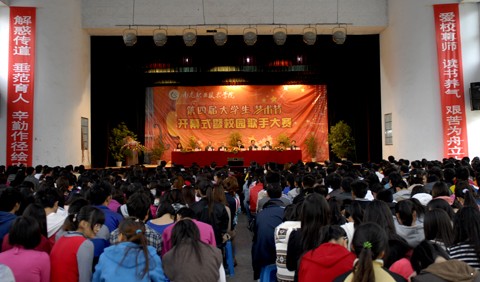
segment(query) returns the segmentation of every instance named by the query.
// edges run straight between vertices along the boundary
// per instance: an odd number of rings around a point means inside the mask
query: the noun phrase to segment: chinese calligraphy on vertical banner
[[[313,134],[317,139],[319,146],[317,154],[317,159],[328,159],[328,124],[326,87],[322,85],[279,85],[269,86],[244,85],[236,86],[158,87],[147,89],[146,100],[145,143],[148,148],[155,137],[161,135],[163,140],[173,149],[180,142],[185,148],[192,135],[198,142],[198,146],[203,149],[210,141],[215,148],[219,147],[225,142],[228,147],[230,133],[239,133],[246,148],[253,139],[260,148],[268,141],[275,147],[279,144],[279,135],[286,136],[292,140],[303,150],[304,159],[308,158],[305,151],[304,141],[308,136]]]
[[[35,27],[36,9],[28,7],[10,7],[9,49],[8,78],[7,121],[7,143],[6,153],[7,165],[31,165],[32,161],[32,154],[34,87],[35,47]]]
[[[461,47],[459,17],[459,4],[446,4],[444,5],[434,5],[434,11],[437,49],[440,89],[442,114],[444,149],[444,157],[448,157],[461,158],[468,155],[467,124],[465,111],[464,88]]]

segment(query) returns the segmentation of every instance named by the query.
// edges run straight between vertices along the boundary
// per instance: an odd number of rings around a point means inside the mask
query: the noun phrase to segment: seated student
[[[262,146],[262,150],[271,150],[272,148],[272,146],[271,146],[269,141],[266,141],[264,146]]]
[[[200,239],[200,233],[195,223],[189,219],[183,219],[176,223],[172,231],[172,246],[174,247],[163,256],[165,274],[172,281],[217,281],[226,282],[225,273],[222,262],[222,254],[221,250],[213,246],[203,243]]]
[[[129,215],[139,219],[145,222],[148,218],[150,207],[151,200],[149,195],[147,194],[148,192],[140,190],[134,193],[128,198],[126,206]],[[149,225],[145,225],[145,229],[144,234],[147,241],[147,245],[154,247],[156,249],[158,254],[160,254],[161,248],[161,235],[151,227]],[[110,235],[110,242],[112,245],[118,243],[120,239],[120,231],[117,227]]]
[[[452,245],[454,237],[452,223],[449,216],[444,210],[436,208],[428,211],[425,214],[424,221],[424,225],[425,239],[440,246],[445,250]]]
[[[50,282],[50,260],[48,254],[44,252],[35,250],[33,249],[40,243],[41,237],[41,233],[39,224],[34,218],[21,216],[15,219],[9,234],[9,244],[15,246],[11,249],[0,253],[0,263],[4,264],[11,269],[15,277],[16,281],[41,282]]]
[[[351,252],[347,250],[348,239],[345,230],[338,226],[329,225],[321,227],[321,245],[315,249],[307,252],[302,256],[298,272],[299,281],[318,281],[320,276],[322,281],[332,281],[340,275],[352,269],[356,256]]]
[[[92,206],[84,206],[78,213],[69,215],[65,221],[67,233],[60,238],[55,244],[50,254],[51,270],[51,282],[75,281],[84,282],[91,281],[92,269],[94,254],[94,244],[87,238],[94,238],[97,233],[105,221],[105,216],[103,212]]]
[[[113,212],[107,207],[109,203],[112,198],[112,189],[111,184],[105,181],[94,183],[93,187],[88,190],[87,197],[91,204],[98,208],[104,213],[105,217],[105,223],[103,228],[108,228],[108,231],[111,232],[115,230],[123,219],[123,217],[121,214]],[[108,237],[104,239],[108,239]]]
[[[255,140],[251,140],[251,145],[248,147],[249,151],[256,150],[258,149],[258,147],[255,143]]]
[[[477,270],[462,261],[454,259],[450,260],[448,255],[443,248],[429,241],[425,240],[420,243],[413,251],[411,259],[411,263],[417,275],[410,280],[413,282],[450,281],[480,281],[480,276]]]
[[[22,196],[20,192],[16,189],[12,188],[6,188],[0,191],[0,243],[2,243],[4,237],[9,231],[12,224],[16,217],[15,213],[19,210],[22,200]]]
[[[299,150],[300,148],[300,147],[296,145],[296,140],[292,140],[291,143],[290,149],[293,150]]]
[[[40,243],[33,250],[41,251],[45,252],[49,254],[53,245],[48,239],[47,234],[47,230],[46,215],[45,211],[41,205],[35,204],[29,204],[25,210],[22,215],[34,218],[38,223],[40,227],[41,233],[41,238]],[[2,246],[2,252],[13,248],[14,246],[9,243],[9,233],[4,238]]]
[[[352,248],[358,258],[354,264],[353,271],[350,271],[336,278],[334,281],[380,281],[384,282],[401,281],[405,281],[407,280],[397,274],[391,272],[384,268],[382,259],[387,249],[388,242],[388,238],[384,230],[376,223],[369,222],[360,225],[355,231],[352,243]]]
[[[454,235],[453,245],[447,248],[448,253],[452,259],[457,259],[465,262],[473,268],[480,269],[480,241],[479,237],[480,231],[480,212],[475,207],[464,207],[458,211],[454,219],[453,225]]]
[[[110,247],[106,248],[95,268],[95,271],[93,275],[92,282],[109,281],[166,281],[161,261],[155,248],[147,245],[145,226],[142,220],[133,217],[129,217],[122,221],[119,227],[119,243]]]
[[[40,190],[35,194],[36,203],[40,204],[45,210],[47,223],[47,227],[48,237],[51,242],[55,242],[55,235],[61,228],[68,214],[64,209],[59,206],[60,197],[62,197],[56,189],[52,187],[48,187]]]
[[[228,147],[227,147],[225,142],[221,143],[223,144],[218,148],[218,151],[227,151],[228,149]]]
[[[213,142],[209,141],[207,146],[205,147],[205,151],[214,151],[214,146],[213,148],[212,143]]]
[[[176,214],[176,223],[183,219],[187,219],[192,220],[192,222],[196,224],[199,230],[200,234],[200,240],[204,243],[212,246],[216,246],[215,234],[211,225],[198,221],[194,219],[195,214],[194,214],[193,210],[187,207],[183,207],[178,210]],[[161,252],[162,256],[169,251],[172,247],[172,232],[174,225],[171,225],[166,228],[162,234],[162,248]]]

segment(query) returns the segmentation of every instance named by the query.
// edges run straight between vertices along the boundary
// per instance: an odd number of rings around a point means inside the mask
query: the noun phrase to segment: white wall
[[[11,1],[11,6],[32,6],[37,8],[36,58],[35,79],[33,164],[64,165],[70,164],[77,165],[81,164],[90,165],[90,152],[85,150],[83,160],[80,142],[81,138],[81,116],[90,119],[90,37],[82,28],[81,1],[73,0],[57,0],[41,1],[24,1]],[[7,42],[8,36],[8,25],[2,24],[8,22],[9,12],[7,7],[1,7],[0,15],[0,59],[8,58],[8,51],[2,43]],[[6,97],[6,78],[3,74],[6,67],[2,62],[0,72],[0,86],[2,106],[0,114],[0,134],[5,137],[6,117],[5,101]],[[0,139],[1,152],[5,151],[5,138]],[[0,158],[0,163],[4,164],[6,160],[5,153],[1,153]]]
[[[392,113],[393,127],[393,145],[389,146],[383,145],[383,157],[393,155],[399,158],[417,159],[421,158],[434,159],[443,159],[443,144],[438,72],[433,11],[433,4],[451,3],[451,0],[424,0],[420,1],[410,0],[389,0],[388,5],[389,25],[380,35],[381,78],[382,104],[382,128],[384,128],[383,121],[383,114]],[[469,151],[471,156],[479,155],[478,141],[478,135],[473,128],[474,124],[480,122],[479,114],[468,111],[470,107],[468,91],[470,82],[480,80],[478,59],[479,53],[479,29],[478,4],[463,4],[461,8],[462,45],[466,94],[467,121],[469,133]],[[468,15],[468,20],[463,17]]]

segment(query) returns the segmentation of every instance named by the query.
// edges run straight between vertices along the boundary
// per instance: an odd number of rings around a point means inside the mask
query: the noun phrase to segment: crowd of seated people
[[[251,248],[253,280],[259,279],[263,270],[274,264],[279,281],[480,281],[480,219],[478,185],[480,177],[480,158],[446,159],[439,161],[418,160],[412,161],[390,157],[378,163],[353,164],[349,161],[322,164],[297,162],[281,165],[275,163],[259,164],[253,162],[244,170],[232,171],[229,167],[176,165],[166,168],[163,164],[154,170],[140,166],[118,169],[86,170],[82,167],[48,167],[0,166],[0,265],[2,281],[226,281],[228,273],[225,245],[231,241],[234,248]],[[253,237],[252,246],[236,246],[237,224],[242,211],[246,214]]]

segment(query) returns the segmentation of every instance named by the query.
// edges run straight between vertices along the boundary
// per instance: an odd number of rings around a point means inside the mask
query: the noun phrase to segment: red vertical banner
[[[468,155],[467,124],[465,111],[464,88],[462,59],[460,33],[459,4],[443,4],[441,5],[434,5],[434,12],[436,36],[438,64],[440,87],[442,114],[444,153],[444,157],[461,158]]]
[[[21,165],[32,166],[33,128],[34,102],[34,79],[35,57],[35,50],[36,8],[28,7],[10,7],[9,49],[8,78],[7,119],[7,137],[6,160],[7,165]]]

